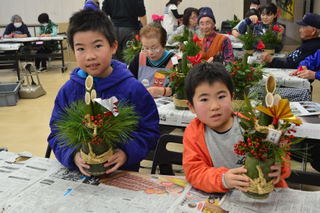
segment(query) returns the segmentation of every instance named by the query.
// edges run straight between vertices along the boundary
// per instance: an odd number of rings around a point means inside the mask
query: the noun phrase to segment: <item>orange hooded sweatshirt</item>
[[[214,166],[209,152],[206,145],[205,138],[205,126],[198,118],[194,118],[190,123],[185,130],[183,140],[184,147],[183,156],[183,168],[187,179],[190,184],[194,187],[208,193],[221,192],[225,192],[230,189],[225,188],[222,181],[222,175],[230,169],[224,167],[216,168]],[[284,188],[288,187],[284,179],[290,176],[291,172],[290,165],[287,159],[282,165],[281,178],[279,182],[275,187],[280,187]]]

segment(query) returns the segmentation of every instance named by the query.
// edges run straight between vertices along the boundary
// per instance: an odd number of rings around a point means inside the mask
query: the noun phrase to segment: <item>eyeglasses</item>
[[[141,51],[145,53],[159,53],[160,52],[160,48],[146,48],[142,47]]]

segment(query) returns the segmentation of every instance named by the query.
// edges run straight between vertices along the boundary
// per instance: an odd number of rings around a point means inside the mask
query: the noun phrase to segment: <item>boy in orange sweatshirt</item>
[[[185,128],[183,143],[184,145],[183,160],[183,166],[186,177],[192,186],[208,193],[223,192],[236,188],[242,191],[247,191],[246,188],[249,184],[249,179],[241,174],[246,174],[246,169],[242,166],[243,156],[236,155],[233,150],[234,145],[243,139],[237,117],[233,115],[232,106],[233,86],[232,81],[224,66],[218,62],[214,63],[205,63],[199,64],[193,67],[188,74],[185,81],[185,88],[187,96],[189,109],[198,116]],[[288,163],[283,163],[282,165],[278,164],[271,166],[271,172],[269,176],[274,178],[273,184],[277,187],[287,187],[285,180],[290,174],[290,167]]]

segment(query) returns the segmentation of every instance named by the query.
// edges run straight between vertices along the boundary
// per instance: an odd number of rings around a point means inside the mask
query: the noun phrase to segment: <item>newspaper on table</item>
[[[290,107],[292,111],[292,113],[296,116],[305,116],[320,115],[320,103],[313,102],[307,101],[303,101],[305,102],[290,102]]]
[[[195,113],[194,115],[190,110],[176,110],[171,97],[162,97],[155,99],[155,101],[157,106],[160,119],[160,124],[165,125],[169,125],[181,127],[184,127],[188,125],[192,119],[196,117]]]
[[[219,206],[219,203],[224,194],[222,193],[214,193],[210,194],[196,189],[190,185],[186,187],[186,188],[182,195],[177,199],[167,212],[170,213],[196,213],[207,212],[222,213],[226,212]]]
[[[261,200],[257,200],[249,198],[243,193],[238,190],[234,190],[226,194],[224,198],[221,200],[220,205],[222,208],[231,213],[257,213],[255,212],[264,213],[315,213],[320,212],[320,191],[313,192],[296,190],[288,188],[276,188],[269,196],[267,199]]]
[[[264,75],[263,79],[258,83],[264,86],[266,82],[269,75],[273,75],[276,79],[277,83],[277,85],[285,87],[296,88],[300,88],[309,89],[310,91],[311,86],[309,80],[307,79],[303,79],[296,76],[290,76],[289,73],[290,73],[297,70],[295,69],[290,69],[272,68],[263,68],[262,71],[267,75]]]
[[[166,212],[171,206],[181,195],[189,184],[186,181],[183,177],[164,176],[140,174],[141,173],[120,171],[104,178],[86,177],[76,170],[70,170],[64,167],[55,160],[35,157],[25,161],[10,163],[6,162],[6,159],[10,159],[17,155],[9,152],[0,152],[0,179],[1,183],[6,183],[0,185],[0,206],[1,212],[89,212],[124,212],[137,213],[150,212],[159,213]]]

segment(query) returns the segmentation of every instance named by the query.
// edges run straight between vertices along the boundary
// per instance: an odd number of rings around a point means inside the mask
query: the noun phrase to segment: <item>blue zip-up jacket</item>
[[[99,3],[97,2],[92,1],[88,0],[90,1],[86,1],[83,9],[91,9],[95,11],[96,11],[100,10]]]
[[[300,62],[299,66],[306,66],[308,69],[316,72],[315,77],[315,79],[320,80],[320,49],[316,51],[314,55],[311,55],[307,57],[302,61]]]
[[[273,58],[272,62],[268,65],[269,67],[274,68],[283,68],[296,69],[301,61],[305,59],[308,56],[314,54],[319,48],[320,50],[320,37],[317,38],[315,38],[302,41],[302,45],[295,50],[291,53],[285,58]]]
[[[95,89],[99,98],[107,99],[115,95],[119,100],[123,100],[130,104],[134,105],[137,113],[140,118],[137,130],[132,133],[133,139],[124,144],[119,144],[119,148],[123,150],[127,156],[127,160],[123,166],[119,169],[126,170],[138,171],[140,161],[146,157],[150,149],[154,149],[160,134],[159,133],[159,117],[156,105],[152,97],[142,84],[134,78],[130,71],[126,67],[126,65],[116,60],[112,60],[113,72],[106,78],[95,80]],[[56,136],[57,133],[54,127],[55,121],[60,117],[60,113],[64,111],[65,107],[70,106],[71,103],[80,99],[84,99],[85,93],[85,77],[81,77],[78,73],[81,68],[77,68],[72,71],[70,79],[62,87],[58,93],[55,102],[50,122],[51,133],[48,138],[48,141],[57,159],[65,166],[72,169],[78,169],[73,160],[76,150],[77,149],[66,146],[60,146]]]

